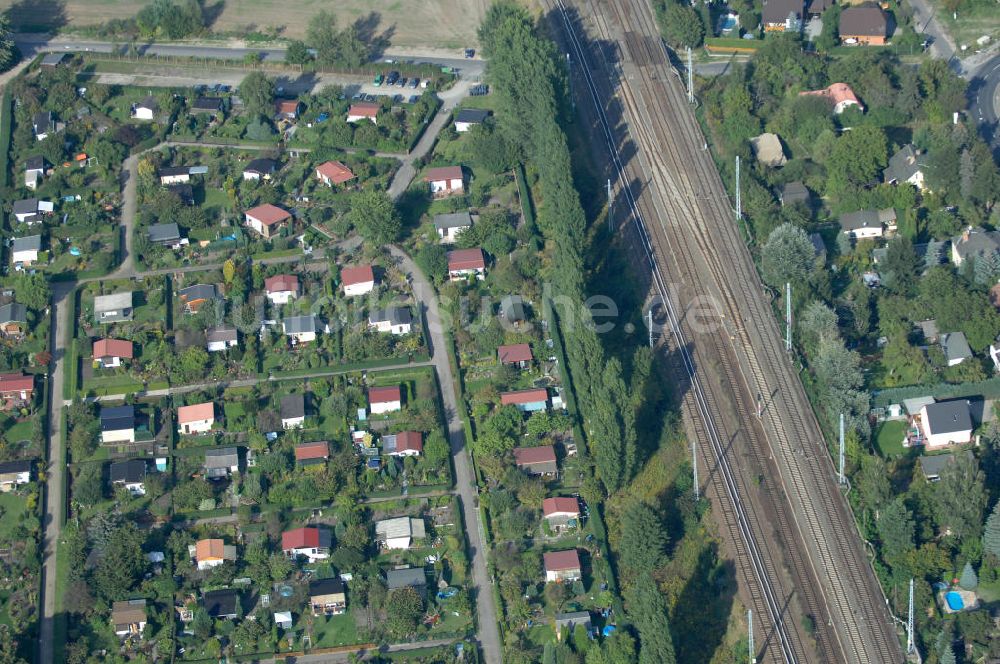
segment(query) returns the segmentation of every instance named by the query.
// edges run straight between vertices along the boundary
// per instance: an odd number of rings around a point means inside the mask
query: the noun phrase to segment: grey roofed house
[[[45,158],[39,155],[35,155],[27,158],[25,162],[25,171],[45,171]]]
[[[100,423],[102,432],[120,431],[125,430],[134,429],[135,423],[135,411],[133,406],[129,405],[114,407],[102,407],[100,413]]]
[[[592,628],[591,614],[587,611],[576,611],[556,614],[555,619],[555,626],[557,634],[561,633],[564,628],[572,632],[576,625],[583,625],[589,632]]]
[[[940,343],[947,361],[950,363],[954,361],[959,362],[972,357],[972,352],[964,333],[960,331],[951,333],[942,333]]]
[[[412,587],[422,592],[426,585],[426,576],[423,567],[387,570],[386,575],[387,588],[391,590],[406,587]]]
[[[292,394],[282,397],[280,401],[279,412],[282,419],[300,418],[305,416],[305,398],[303,394]]]
[[[16,200],[12,205],[12,212],[16,215],[21,215],[36,214],[38,211],[38,206],[39,200],[35,198]]]
[[[222,108],[223,100],[219,97],[214,97],[198,96],[191,104],[191,112],[207,112],[220,111]]]
[[[222,447],[220,448],[213,448],[206,450],[205,455],[204,468],[210,475],[219,473],[213,473],[213,471],[228,471],[233,467],[239,466],[239,453],[237,447]]]
[[[369,320],[370,324],[387,321],[394,326],[412,323],[412,314],[409,307],[401,306],[391,306],[384,309],[378,309],[374,310],[370,313]]]
[[[236,591],[229,589],[223,589],[205,592],[203,596],[204,607],[210,616],[214,618],[233,618],[237,617],[238,613],[237,609],[239,601]]]
[[[802,182],[791,182],[786,184],[781,188],[780,199],[782,206],[790,205],[796,203],[804,203],[808,204],[810,201],[810,195],[809,191]]]
[[[40,63],[41,66],[50,67],[58,66],[68,54],[64,53],[49,53],[44,56]]]
[[[931,396],[914,397],[903,400],[903,405],[907,413],[911,415],[911,416],[919,414],[922,408],[935,403],[935,399]]]
[[[467,228],[472,226],[471,214],[467,211],[461,212],[445,214],[439,214],[435,215],[433,221],[434,225],[437,230],[446,230],[454,228]]]
[[[158,102],[154,96],[149,95],[135,105],[138,108],[143,108],[151,110],[155,113],[159,110]]]
[[[330,578],[316,580],[309,582],[309,597],[315,597],[329,595],[344,594],[345,588],[341,577],[332,577]],[[324,530],[326,530],[328,540],[326,546],[330,545],[329,537],[330,535],[329,531],[325,529],[320,529],[321,546],[323,546],[322,538]]]
[[[52,113],[49,111],[40,111],[34,115],[32,120],[34,133],[37,135],[46,133],[53,128],[53,122]]]
[[[939,334],[936,319],[928,319],[914,323],[914,326],[920,329],[925,342],[929,343],[933,343],[937,341]]]
[[[208,343],[234,342],[238,341],[238,330],[234,327],[217,327],[209,329],[206,333],[206,339]]]
[[[147,230],[150,241],[157,244],[173,244],[177,242],[181,239],[179,226],[176,222],[165,223],[152,225]]]
[[[3,462],[0,462],[0,476],[18,474],[32,471],[33,461],[29,459],[22,459]]]
[[[189,175],[191,170],[189,166],[163,166],[158,171],[158,177],[169,177],[183,175]]]
[[[950,401],[937,402],[926,406],[926,411],[929,430],[936,434],[956,433],[973,429],[969,401],[964,399],[958,399]]]
[[[855,212],[842,214],[839,218],[839,222],[843,231],[856,231],[864,228],[877,227],[883,224],[896,221],[896,213],[894,208],[887,208],[882,210],[860,210]]]
[[[796,18],[801,18],[803,14],[804,3],[803,0],[765,0],[762,7],[762,18],[765,25],[783,23],[793,14]]]
[[[501,315],[506,319],[512,322],[525,321],[526,315],[523,298],[519,295],[507,295],[501,299],[500,308]]]
[[[928,480],[934,481],[940,478],[940,473],[956,459],[952,453],[919,457],[920,466],[923,473]],[[971,450],[965,450],[963,454],[967,459],[975,459]]]
[[[27,310],[26,306],[20,303],[10,303],[0,306],[0,324],[13,323],[11,322],[22,323],[26,323]]]
[[[273,173],[277,167],[277,163],[275,160],[268,158],[258,158],[251,160],[243,170],[243,173],[247,173],[263,175],[267,175]]]
[[[888,165],[883,172],[883,181],[888,184],[899,182],[906,182],[925,166],[920,159],[920,155],[915,149],[913,145],[908,144],[891,156],[889,160]]]
[[[12,244],[12,252],[27,251],[41,251],[42,241],[41,235],[34,235],[20,238],[14,238]]]
[[[130,459],[112,463],[110,467],[110,480],[112,484],[121,482],[124,483],[135,483],[144,482],[146,475],[146,462],[142,459]]]
[[[491,112],[489,110],[481,109],[462,108],[457,111],[454,118],[454,123],[477,124],[481,124],[489,117]]]
[[[126,292],[97,296],[94,299],[94,311],[98,322],[117,322],[131,319],[132,315],[133,299],[133,294],[131,290]]]
[[[841,13],[839,25],[839,34],[848,36],[885,37],[887,33],[888,21],[887,15],[876,3],[866,2],[859,5],[847,6]]]
[[[197,284],[180,289],[177,295],[189,302],[200,300],[214,300],[219,298],[219,292],[216,284]]]
[[[284,334],[300,334],[310,332],[316,332],[317,328],[317,318],[312,314],[303,316],[291,316],[282,320]]]
[[[381,541],[400,538],[423,539],[426,537],[426,528],[423,518],[397,517],[376,522],[375,530],[377,539]]]
[[[967,230],[960,235],[952,238],[952,250],[957,256],[957,262],[963,261],[971,257],[980,258],[1000,251],[1000,231]]]

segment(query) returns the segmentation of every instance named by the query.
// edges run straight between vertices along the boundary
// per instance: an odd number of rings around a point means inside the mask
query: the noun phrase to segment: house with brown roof
[[[339,161],[327,161],[316,168],[316,175],[317,179],[327,186],[330,186],[343,184],[355,178],[355,174],[346,165]]]
[[[226,545],[222,539],[207,538],[200,540],[195,544],[189,546],[189,553],[195,561],[199,570],[206,570],[221,565],[226,561],[236,561],[236,545]]]
[[[522,369],[528,366],[534,359],[530,344],[524,343],[520,344],[504,345],[498,347],[498,360],[503,365],[514,365]]]
[[[278,305],[286,304],[300,294],[300,283],[297,275],[287,274],[279,274],[265,279],[265,290],[267,299],[273,304]]]
[[[367,294],[373,290],[375,285],[375,277],[372,265],[368,265],[348,266],[341,269],[340,277],[345,296],[352,297]]]
[[[285,531],[282,535],[282,550],[285,555],[293,560],[301,556],[306,558],[311,562],[325,559],[329,557],[332,543],[332,535],[330,529],[322,527],[310,526]]]
[[[133,360],[133,345],[131,341],[116,339],[101,339],[94,342],[93,347],[93,356],[94,364],[104,368],[112,368],[121,366],[123,360]]]
[[[529,389],[513,391],[501,393],[501,405],[513,405],[523,412],[531,412],[547,410],[549,397],[546,388],[535,388]]]
[[[382,444],[382,454],[389,456],[396,456],[400,457],[413,456],[418,456],[422,453],[423,445],[423,433],[415,431],[404,431],[394,434],[388,434],[383,436],[381,440]]]
[[[381,108],[380,104],[371,102],[358,102],[353,104],[349,107],[346,120],[349,124],[363,120],[368,120],[377,125],[377,115]]]
[[[576,549],[548,552],[543,554],[546,582],[572,582],[582,578],[582,571],[579,556]]]
[[[833,83],[826,88],[819,90],[799,92],[800,96],[816,96],[825,99],[831,103],[834,114],[841,114],[850,107],[854,107],[863,112],[865,109],[851,87],[845,83]]]
[[[464,193],[464,176],[461,166],[451,166],[449,167],[441,167],[429,169],[424,178],[425,182],[429,183],[432,194],[436,197],[442,197],[451,195]]]
[[[277,235],[281,228],[286,225],[292,215],[286,210],[271,204],[265,204],[253,208],[245,212],[245,223],[264,238],[269,239]]]
[[[32,397],[34,388],[34,376],[25,374],[22,372],[6,373],[0,374],[0,399],[3,403],[4,407],[16,406],[29,403]]]
[[[570,522],[578,519],[580,515],[580,510],[579,499],[574,497],[553,497],[544,499],[542,504],[543,516],[551,528],[557,532],[566,528]]]
[[[513,448],[513,453],[515,464],[518,468],[531,475],[554,476],[558,471],[557,458],[553,445],[543,445],[545,446]]]
[[[449,279],[453,281],[460,280],[473,276],[480,280],[484,279],[486,271],[485,258],[482,248],[459,249],[447,253]]]
[[[146,599],[141,599],[114,602],[112,607],[111,620],[116,635],[122,637],[141,636],[147,622]]]
[[[762,7],[762,21],[765,32],[797,32],[801,30],[804,11],[804,0],[764,0]]]
[[[888,17],[885,11],[877,4],[870,2],[866,2],[859,5],[845,7],[841,12],[839,24],[839,34],[841,42],[845,44],[876,45],[884,45],[887,39],[888,29]]]
[[[401,410],[402,397],[400,386],[389,386],[387,387],[371,387],[368,392],[369,412],[372,414],[382,414]]]
[[[215,410],[213,402],[206,402],[198,404],[183,406],[177,409],[178,431],[181,435],[189,435],[209,433],[215,422]]]
[[[300,102],[297,100],[276,100],[276,111],[278,119],[284,119],[293,121],[298,119],[301,106]]]
[[[298,444],[294,450],[295,458],[297,465],[302,466],[322,465],[325,461],[329,459],[330,453],[328,441],[317,441]]]

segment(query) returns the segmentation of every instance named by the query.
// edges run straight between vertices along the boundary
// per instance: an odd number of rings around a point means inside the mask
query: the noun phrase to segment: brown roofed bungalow
[[[885,45],[888,27],[888,17],[879,5],[871,2],[866,2],[862,4],[844,8],[840,16],[839,33],[841,42],[847,44],[878,45]]]
[[[503,345],[498,348],[498,357],[501,364],[516,364],[520,367],[523,368],[534,359],[530,344],[524,343],[523,344]]]
[[[550,445],[533,447],[515,448],[513,453],[516,466],[530,474],[543,475],[555,475],[558,471],[556,456],[554,447]]]

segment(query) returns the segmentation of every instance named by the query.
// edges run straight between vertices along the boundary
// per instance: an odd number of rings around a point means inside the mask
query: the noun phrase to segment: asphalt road
[[[969,112],[976,122],[980,123],[984,128],[984,133],[992,133],[991,144],[995,147],[1000,147],[1000,100],[1000,55],[997,55],[980,67],[976,75],[972,80],[972,89]]]

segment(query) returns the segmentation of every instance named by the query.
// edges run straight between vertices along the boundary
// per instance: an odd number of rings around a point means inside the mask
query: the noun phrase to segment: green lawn
[[[26,440],[30,440],[33,426],[32,422],[29,418],[6,428],[5,438],[12,443],[17,443]]]
[[[0,510],[3,516],[0,519],[0,540],[4,540],[10,537],[13,531],[18,525],[21,519],[21,515],[25,513],[26,509],[26,501],[25,497],[14,493],[0,493]]]
[[[904,452],[902,441],[908,424],[905,421],[894,420],[885,422],[879,427],[876,433],[876,444],[883,457],[888,458],[895,456],[901,456]]]
[[[314,619],[313,628],[314,642],[312,648],[323,648],[355,644],[359,642],[355,620],[352,612],[349,608],[346,613],[338,616],[332,616],[328,618],[318,617]]]

